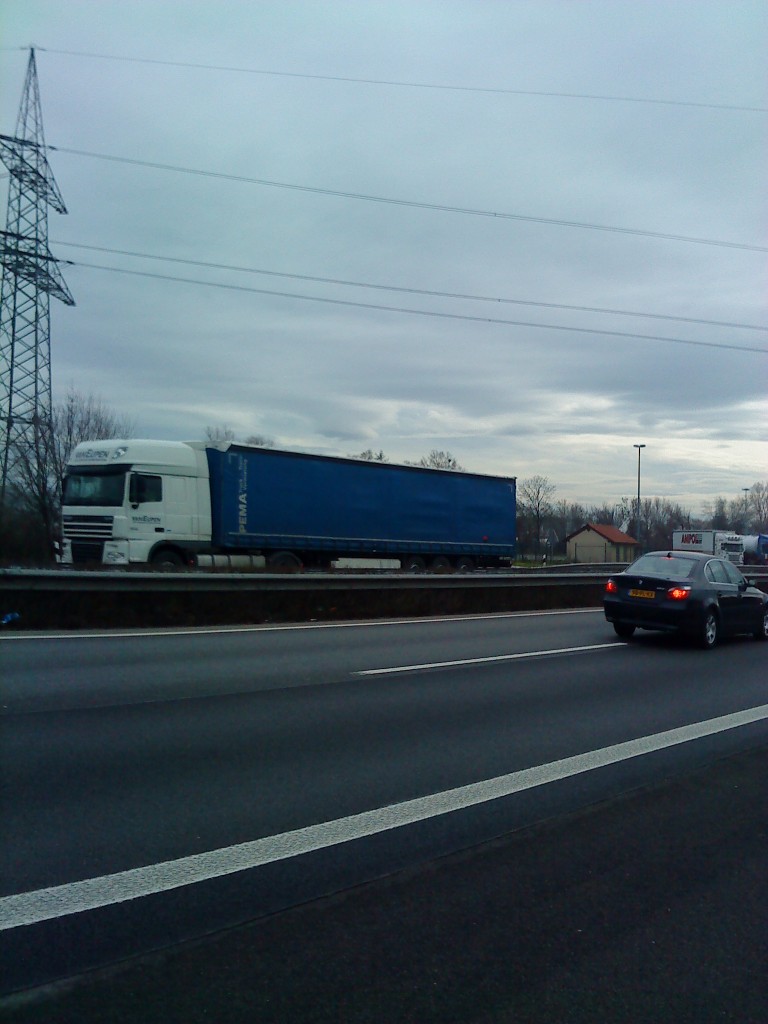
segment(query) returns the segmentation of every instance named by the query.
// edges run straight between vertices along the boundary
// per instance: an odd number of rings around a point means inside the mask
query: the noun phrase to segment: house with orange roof
[[[571,562],[581,563],[632,562],[640,552],[637,540],[613,526],[593,523],[587,523],[579,529],[566,537],[566,548],[568,557]]]

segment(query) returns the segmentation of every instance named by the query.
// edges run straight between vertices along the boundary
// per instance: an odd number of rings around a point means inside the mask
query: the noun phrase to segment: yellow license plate
[[[636,589],[630,589],[629,594],[632,597],[636,598],[651,599],[655,599],[655,591],[642,590]]]

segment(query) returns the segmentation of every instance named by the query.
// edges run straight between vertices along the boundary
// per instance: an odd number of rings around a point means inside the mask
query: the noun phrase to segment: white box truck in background
[[[686,550],[703,552],[724,558],[738,565],[743,564],[744,558],[744,545],[743,536],[725,531],[699,530],[678,530],[673,532],[673,550]]]

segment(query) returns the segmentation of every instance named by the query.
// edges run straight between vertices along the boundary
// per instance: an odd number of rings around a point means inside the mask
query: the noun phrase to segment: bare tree
[[[133,436],[136,428],[135,421],[131,418],[117,415],[99,398],[92,394],[85,396],[71,387],[64,400],[54,406],[52,427],[53,449],[53,466],[57,482],[60,483],[72,452],[80,442],[116,438],[125,439]]]
[[[729,526],[727,503],[726,498],[719,496],[712,501],[704,503],[704,515],[708,527],[715,530],[727,530]]]
[[[729,501],[727,507],[728,511],[727,516],[727,529],[739,534],[747,534],[751,532],[750,526],[751,514],[750,506],[747,493],[742,496],[735,498]]]
[[[590,522],[599,525],[616,525],[616,506],[605,502],[603,504],[590,506],[587,512],[586,522]]]
[[[222,425],[210,426],[205,427],[205,441],[212,445],[226,444],[235,442],[235,432],[227,424],[220,424]]]
[[[760,533],[764,533],[768,532],[768,482],[756,482],[752,487],[749,495],[749,499],[752,515],[752,525],[756,532]]]
[[[542,520],[553,512],[553,498],[557,487],[546,477],[539,475],[535,475],[520,482],[517,489],[517,494],[522,513],[533,519],[535,526],[534,539],[536,555],[540,549],[541,528]]]
[[[84,396],[71,386],[63,401],[54,405],[50,423],[42,427],[36,448],[19,452],[17,462],[18,478],[15,482],[13,499],[16,510],[28,518],[30,531],[42,531],[48,552],[52,554],[58,542],[61,499],[61,484],[67,464],[75,446],[82,441],[130,437],[135,429],[133,421],[115,414],[99,399],[92,395]]]
[[[730,520],[730,528],[737,532],[745,534],[756,533],[764,533],[768,527],[768,483],[755,482],[750,489],[744,489],[743,497],[739,497],[729,502]]]
[[[238,443],[234,430],[226,424],[206,426],[204,439],[207,443],[213,446],[223,446],[234,443]],[[266,435],[258,434],[254,434],[248,436],[243,443],[249,445],[271,448],[275,446],[275,440]]]
[[[423,457],[416,463],[407,463],[410,465],[415,465],[426,468],[431,468],[451,470],[460,472],[465,471],[463,466],[461,466],[451,452],[433,449],[427,456]]]
[[[365,461],[384,463],[388,463],[389,459],[381,449],[377,453],[371,449],[368,449],[360,453],[349,457]]]
[[[673,532],[678,529],[692,528],[692,518],[690,510],[684,508],[680,505],[658,497],[644,499],[641,503],[641,535],[646,549],[661,549],[671,544]]]

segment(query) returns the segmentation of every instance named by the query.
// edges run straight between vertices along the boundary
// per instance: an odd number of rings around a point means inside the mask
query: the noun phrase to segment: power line
[[[732,351],[747,352],[768,355],[768,349],[754,346],[738,345],[635,333],[520,321],[400,307],[396,307],[272,290],[165,275],[129,269],[76,262],[74,266],[179,283],[307,301],[340,306],[445,319],[510,326],[526,327],[625,339],[661,342]]]
[[[623,234],[663,240],[691,243],[759,252],[768,252],[768,247],[631,228],[606,225],[460,207],[336,190],[315,186],[309,186],[185,167],[85,151],[59,146],[48,146],[49,150],[85,157],[161,170],[226,180],[348,199],[441,212],[564,227]]]
[[[435,297],[536,307],[541,308],[633,317],[766,332],[768,327],[757,325],[634,311],[556,303],[407,287],[278,271],[165,256],[91,245],[67,242],[55,242],[51,244],[86,250],[199,267],[311,282]]]
[[[349,76],[327,75],[222,65],[211,65],[198,63],[123,56],[37,47],[41,51],[60,55],[192,69],[313,80],[413,89],[524,96],[561,99],[641,104],[762,113],[768,113],[768,108],[736,104],[722,104],[641,97],[554,91],[513,89],[500,87],[468,86],[395,80],[360,78]]]

